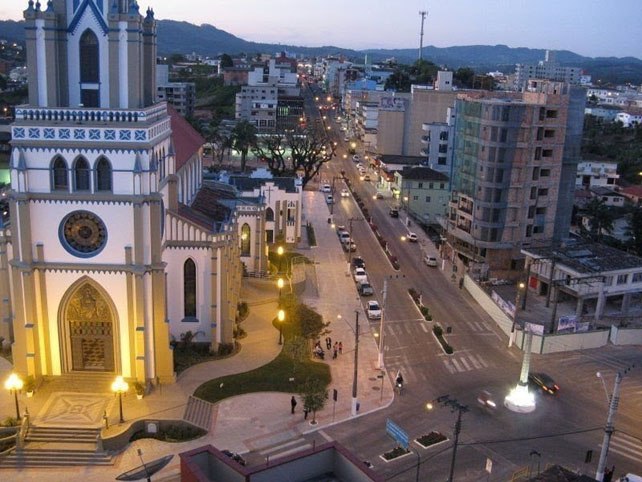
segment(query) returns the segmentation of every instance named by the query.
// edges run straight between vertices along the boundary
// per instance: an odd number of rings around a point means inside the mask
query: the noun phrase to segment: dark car
[[[399,217],[399,211],[397,209],[393,208],[392,207],[389,211],[389,215],[392,217],[397,218]]]
[[[352,269],[359,268],[365,268],[366,267],[365,262],[360,256],[356,256],[352,258]]]
[[[554,395],[559,390],[559,386],[555,382],[550,376],[544,373],[529,373],[528,380],[530,384],[538,387],[544,392]]]

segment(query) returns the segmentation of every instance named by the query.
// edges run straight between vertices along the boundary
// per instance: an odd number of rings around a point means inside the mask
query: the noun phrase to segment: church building
[[[156,25],[152,9],[141,15],[136,0],[50,0],[44,5],[30,1],[24,13],[29,81],[29,104],[17,106],[12,131],[10,221],[0,229],[0,334],[11,340],[15,370],[22,376],[46,377],[101,372],[144,382],[155,380],[168,384],[174,380],[172,341],[191,330],[197,341],[210,342],[214,351],[222,344],[231,344],[242,276],[239,216],[250,226],[265,226],[264,207],[245,208],[240,202],[209,196],[202,184],[202,137],[165,102],[155,103]],[[262,238],[245,241],[264,251],[264,228],[259,229]]]

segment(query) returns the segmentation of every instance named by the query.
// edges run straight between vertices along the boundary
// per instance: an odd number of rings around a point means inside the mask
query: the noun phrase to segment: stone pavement
[[[314,226],[318,246],[310,248],[305,244],[296,250],[314,261],[313,279],[307,281],[309,287],[302,296],[304,302],[314,307],[330,324],[332,341],[342,341],[344,351],[335,360],[327,350],[325,361],[331,368],[330,398],[325,409],[317,413],[317,426],[303,420],[301,402],[296,414],[290,415],[290,393],[253,393],[226,399],[214,405],[210,432],[199,440],[172,444],[149,439],[135,441],[115,457],[113,467],[68,467],[64,469],[0,469],[1,477],[25,481],[45,479],[86,482],[112,480],[118,475],[142,464],[136,449],[141,449],[146,462],[171,454],[176,454],[207,444],[241,453],[282,445],[296,450],[290,441],[301,440],[302,435],[350,418],[354,367],[355,321],[358,311],[360,328],[358,384],[359,416],[389,406],[393,399],[391,380],[386,376],[383,386],[376,367],[377,347],[351,277],[347,268],[347,256],[343,253],[336,235],[327,222],[328,210],[321,192],[304,191],[304,220]],[[251,304],[249,317],[242,324],[248,335],[241,342],[241,350],[232,357],[194,366],[182,373],[175,384],[159,387],[140,401],[131,393],[123,399],[123,410],[126,423],[139,419],[181,419],[189,396],[203,382],[226,375],[244,372],[266,364],[277,356],[281,347],[277,343],[278,333],[271,324],[278,306],[274,281],[244,279],[242,297]],[[118,424],[118,404],[112,395],[85,394],[81,387],[73,393],[64,393],[66,403],[59,392],[50,391],[45,384],[30,400],[20,396],[21,410],[27,405],[32,416],[45,423],[49,415],[70,421],[76,412],[84,413],[91,407],[107,408],[110,419],[109,432],[119,432],[125,427]],[[179,480],[180,463],[177,454],[167,467],[154,476],[155,481]],[[3,389],[0,393],[0,418],[15,415],[13,400]],[[10,364],[0,357],[0,380],[5,380],[11,370]],[[332,390],[338,391],[338,402],[333,405]],[[91,423],[98,423],[92,414]]]

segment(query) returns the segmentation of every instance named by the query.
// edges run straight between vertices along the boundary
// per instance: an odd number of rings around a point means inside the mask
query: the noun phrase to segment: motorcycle
[[[484,390],[484,391],[480,392],[477,397],[477,402],[485,408],[490,409],[495,409],[497,406],[496,402],[492,399],[492,394],[491,396],[490,392]]]
[[[320,360],[324,360],[325,354],[324,350],[322,348],[318,347],[313,350],[313,354],[315,358],[319,358]]]

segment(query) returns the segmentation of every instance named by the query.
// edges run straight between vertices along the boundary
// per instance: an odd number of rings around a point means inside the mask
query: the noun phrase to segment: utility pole
[[[357,391],[358,369],[358,358],[359,336],[359,314],[358,310],[355,310],[356,319],[355,320],[355,339],[354,362],[353,387],[352,388],[352,403],[351,412],[352,416],[356,416],[358,411],[357,408],[358,403],[357,398]]]
[[[377,368],[381,370],[384,368],[384,355],[383,351],[384,343],[384,320],[386,303],[387,293],[387,284],[388,278],[384,277],[383,285],[382,298],[382,304],[380,325],[379,338],[379,346],[378,355]]]
[[[452,399],[447,395],[443,395],[436,399],[437,402],[451,408],[451,411],[457,411],[458,413],[454,428],[454,437],[453,450],[449,474],[447,482],[453,482],[454,478],[454,473],[459,437],[461,430],[461,421],[462,413],[469,411],[468,407],[459,403],[456,399]],[[431,409],[433,404],[429,404]]]
[[[599,461],[595,478],[600,482],[603,481],[608,451],[611,437],[614,431],[614,419],[619,403],[619,397],[620,385],[623,377],[621,372],[618,371],[615,379],[613,392],[610,398],[609,410],[607,418]]]
[[[423,46],[424,26],[424,22],[427,15],[427,11],[419,11],[419,15],[421,16],[421,26],[420,35],[419,56],[419,60],[422,60],[423,56],[422,49],[423,51]]]

